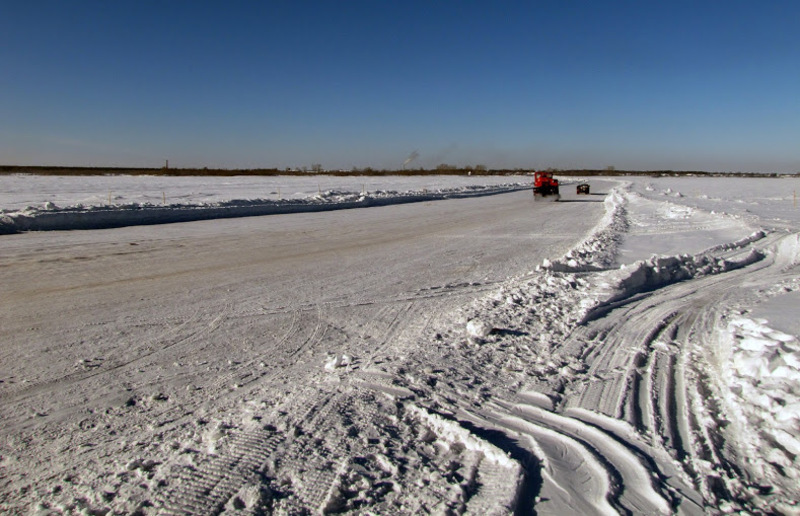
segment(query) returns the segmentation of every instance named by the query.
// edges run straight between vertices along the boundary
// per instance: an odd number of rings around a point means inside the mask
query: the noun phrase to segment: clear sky
[[[800,1],[739,0],[578,2],[574,1],[252,1],[29,1],[7,1],[0,5],[0,165],[161,166],[167,158],[173,167],[301,167],[319,163],[326,169],[360,167],[397,168],[416,150],[415,165],[430,168],[442,163],[517,168],[593,168],[800,172]]]

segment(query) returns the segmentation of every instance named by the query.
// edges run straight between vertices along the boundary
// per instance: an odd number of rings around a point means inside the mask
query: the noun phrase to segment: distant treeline
[[[310,176],[317,175],[340,176],[408,176],[431,175],[472,175],[495,176],[530,174],[537,169],[489,169],[483,166],[467,167],[457,167],[442,164],[433,169],[411,168],[394,170],[366,168],[355,168],[348,170],[324,170],[318,166],[314,166],[310,169],[285,169],[269,168],[247,169],[199,168],[165,168],[93,167],[26,166],[0,165],[0,175],[21,174],[71,176],[112,175],[206,176]],[[800,177],[800,172],[793,174],[767,173],[727,172],[654,170],[646,171],[618,170],[609,168],[596,170],[590,169],[568,170],[549,168],[547,170],[561,176],[637,176],[658,177],[681,176],[720,177]]]

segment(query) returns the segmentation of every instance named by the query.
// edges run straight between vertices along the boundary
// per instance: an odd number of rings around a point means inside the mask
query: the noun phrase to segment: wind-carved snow
[[[555,236],[544,233],[541,240],[521,238],[545,225],[576,224],[592,208],[598,222],[566,247],[531,260],[523,274],[498,279],[481,272],[487,265],[471,259],[493,250],[472,225],[456,236],[471,244],[446,264],[465,278],[389,294],[360,294],[352,298],[319,289],[317,302],[292,305],[290,299],[272,300],[279,277],[253,287],[248,279],[216,294],[213,308],[174,309],[156,330],[147,353],[130,359],[140,374],[186,382],[179,390],[149,393],[111,392],[105,414],[91,407],[64,435],[39,422],[55,417],[9,371],[0,387],[5,404],[33,409],[27,418],[9,412],[18,434],[8,435],[3,450],[9,510],[40,509],[46,512],[123,512],[187,514],[256,513],[364,513],[611,514],[798,513],[798,336],[769,326],[770,303],[794,304],[798,299],[799,218],[785,192],[778,202],[757,183],[748,189],[767,201],[738,206],[743,183],[641,178],[623,182],[608,191],[603,204],[551,203],[536,207],[514,245],[535,247]],[[65,414],[81,395],[80,382],[116,367],[118,377],[128,370],[123,362],[70,341],[76,372],[53,382],[63,384]],[[25,428],[45,428],[67,462],[63,469],[47,469],[26,460],[23,451],[35,438]],[[344,318],[352,305],[370,308],[356,325]],[[398,282],[394,262],[385,278],[367,277],[363,282]],[[421,259],[403,272],[422,274],[433,265]],[[317,269],[284,289],[305,289]],[[281,323],[274,330],[259,323],[268,316]],[[48,473],[26,480],[24,468]],[[80,338],[90,340],[93,330],[85,327]],[[342,293],[354,285],[333,282]],[[333,256],[357,259],[336,248]]]

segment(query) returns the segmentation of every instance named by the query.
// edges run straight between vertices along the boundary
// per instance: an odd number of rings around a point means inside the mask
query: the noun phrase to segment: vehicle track
[[[532,478],[540,470],[541,484],[527,487],[539,493],[535,503],[519,502],[516,512],[559,513],[579,507],[579,511],[594,513],[699,514],[725,503],[756,510],[741,494],[757,479],[749,477],[737,446],[725,432],[728,417],[720,401],[718,380],[709,371],[716,357],[709,356],[727,315],[741,306],[753,306],[753,296],[761,296],[792,277],[792,266],[778,251],[782,234],[749,239],[741,244],[714,247],[711,262],[720,266],[713,273],[669,284],[615,302],[594,312],[562,342],[556,342],[550,352],[567,360],[581,360],[585,368],[574,368],[569,379],[534,379],[514,397],[497,388],[488,393],[484,405],[478,397],[466,399],[466,392],[476,393],[482,381],[469,378],[479,371],[465,359],[485,361],[480,374],[492,375],[503,357],[517,349],[531,350],[526,336],[512,334],[509,344],[500,339],[501,349],[495,348],[491,337],[461,348],[475,352],[456,356],[451,369],[446,368],[427,377],[408,376],[405,383],[419,400],[428,399],[433,406],[444,406],[477,425],[470,430],[479,437],[511,453],[510,439],[526,449],[527,455],[542,462],[529,461],[525,474]],[[445,360],[446,350],[416,359],[421,364]],[[504,366],[510,384],[525,371]],[[736,257],[749,257],[736,269]],[[579,484],[583,489],[564,489]]]
[[[5,419],[7,424],[11,425],[15,418],[22,416],[22,420],[15,423],[21,430],[33,423],[24,411],[14,409],[23,405],[49,404],[54,400],[53,395],[56,391],[63,394],[84,389],[86,385],[91,385],[100,390],[105,390],[106,386],[116,384],[109,380],[119,378],[123,372],[133,373],[133,369],[146,365],[163,356],[173,355],[181,349],[189,349],[198,342],[208,339],[224,316],[224,312],[215,316],[210,322],[206,323],[208,316],[197,311],[178,325],[166,330],[129,351],[119,359],[110,358],[97,365],[54,379],[27,386],[24,390],[5,392],[0,397],[4,411],[8,411],[9,416]],[[67,408],[62,403],[59,409],[53,413],[57,416],[65,413]],[[82,405],[86,401],[76,397],[75,402]],[[43,417],[47,417],[50,411],[45,407]]]
[[[229,439],[226,452],[222,455],[214,455],[204,460],[196,467],[175,468],[165,490],[161,492],[157,504],[160,509],[158,514],[171,515],[202,515],[219,514],[245,486],[254,486],[257,493],[262,493],[268,463],[280,444],[284,441],[285,437],[282,433],[263,428],[234,434]],[[234,507],[241,509],[265,504],[263,499],[233,501]]]
[[[667,286],[623,304],[577,329],[563,345],[563,349],[583,356],[588,364],[589,381],[579,381],[567,388],[562,410],[568,413],[574,409],[589,411],[624,421],[653,449],[650,453],[658,470],[664,472],[679,466],[682,476],[702,495],[705,504],[714,504],[721,500],[731,500],[748,479],[739,465],[735,443],[727,442],[724,431],[725,419],[724,409],[716,401],[715,389],[719,388],[704,370],[711,360],[706,351],[706,343],[712,343],[724,317],[743,299],[742,283],[768,285],[776,283],[780,274],[773,256],[746,267]],[[773,248],[779,237],[770,237],[756,245],[762,249]],[[680,491],[690,494],[690,490],[674,485]]]

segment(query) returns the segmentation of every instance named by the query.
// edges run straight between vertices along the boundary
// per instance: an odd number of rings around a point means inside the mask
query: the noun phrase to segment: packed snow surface
[[[800,220],[795,179],[650,178],[590,179],[592,196],[575,195],[574,182],[563,181],[561,203],[534,202],[528,178],[380,178],[384,186],[349,178],[58,178],[21,175],[1,178],[0,299],[0,508],[5,513],[71,514],[462,514],[641,514],[800,513],[800,276]]]

